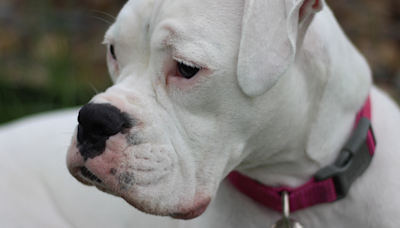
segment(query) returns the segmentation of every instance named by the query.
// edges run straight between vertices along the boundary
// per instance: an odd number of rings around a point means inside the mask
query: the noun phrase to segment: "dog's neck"
[[[279,120],[283,120],[263,127],[276,130],[267,130],[258,132],[257,136],[250,138],[248,144],[253,145],[246,148],[248,155],[237,168],[242,173],[266,185],[296,187],[305,183],[323,167],[333,162],[351,133],[354,123],[356,114],[364,103],[371,85],[371,74],[367,63],[342,32],[331,11],[326,7],[323,11],[317,14],[307,31],[302,45],[299,49],[294,63],[287,73],[275,87],[264,96],[274,96],[274,90],[279,91],[283,86],[286,91],[291,91],[286,99],[282,108],[285,113]],[[276,134],[276,144],[262,139],[270,137],[271,133]],[[345,57],[338,53],[348,53]]]

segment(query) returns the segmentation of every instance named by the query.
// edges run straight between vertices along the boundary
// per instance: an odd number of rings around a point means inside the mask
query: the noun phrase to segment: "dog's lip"
[[[100,179],[84,166],[80,167],[80,174],[86,178],[87,178],[92,181],[99,183],[97,184],[102,184],[102,180]]]
[[[91,182],[90,182],[87,180],[82,176],[80,176],[82,175],[78,173],[74,175],[73,175],[78,181],[85,185],[89,186],[93,186],[95,185]]]
[[[173,213],[169,215],[171,217],[177,219],[187,220],[195,218],[203,214],[205,210],[206,210],[208,206],[210,201],[207,202],[207,203],[201,206],[194,210],[187,213]]]
[[[82,174],[78,173],[77,174],[73,176],[80,182],[85,185],[89,186],[93,186],[100,190],[100,191],[117,196],[119,197],[120,195],[117,194],[113,191],[104,185],[104,184],[96,182],[90,181],[87,180]]]

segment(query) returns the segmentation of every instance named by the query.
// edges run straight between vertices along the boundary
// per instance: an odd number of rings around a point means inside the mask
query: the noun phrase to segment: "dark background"
[[[85,104],[98,91],[103,91],[111,85],[105,60],[106,49],[101,43],[105,32],[114,19],[104,13],[116,16],[126,0],[0,0],[0,124],[29,114]],[[350,38],[367,58],[373,70],[375,83],[386,91],[399,102],[400,98],[400,0],[327,0],[328,3],[335,13],[341,25]]]

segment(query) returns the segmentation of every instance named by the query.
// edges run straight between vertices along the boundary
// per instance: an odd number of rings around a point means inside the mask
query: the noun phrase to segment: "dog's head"
[[[96,185],[99,189],[123,197],[128,203],[145,212],[185,219],[197,217],[203,212],[216,192],[220,182],[229,172],[239,165],[248,154],[267,145],[272,153],[285,146],[291,135],[286,135],[282,141],[283,130],[292,117],[291,113],[296,113],[297,118],[302,118],[297,109],[291,107],[292,97],[299,93],[290,79],[283,79],[295,58],[297,47],[301,42],[303,27],[307,27],[312,18],[312,14],[321,8],[322,2],[315,0],[287,1],[265,0],[188,0],[131,0],[125,6],[105,36],[108,53],[107,57],[109,70],[115,85],[94,97],[90,103],[82,108],[79,115],[79,125],[68,152],[67,161],[69,170],[77,179],[86,184]],[[284,95],[283,90],[291,90],[290,95]],[[276,122],[287,122],[277,128]]]

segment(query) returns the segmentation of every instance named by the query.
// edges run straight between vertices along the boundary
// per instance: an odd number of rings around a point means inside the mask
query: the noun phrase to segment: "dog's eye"
[[[187,79],[189,79],[196,75],[200,70],[202,68],[191,66],[189,66],[183,63],[180,62],[179,61],[177,66],[179,74],[183,77]]]
[[[112,57],[115,61],[116,59],[117,61],[114,48],[114,45],[110,45],[110,52],[112,56]]]

